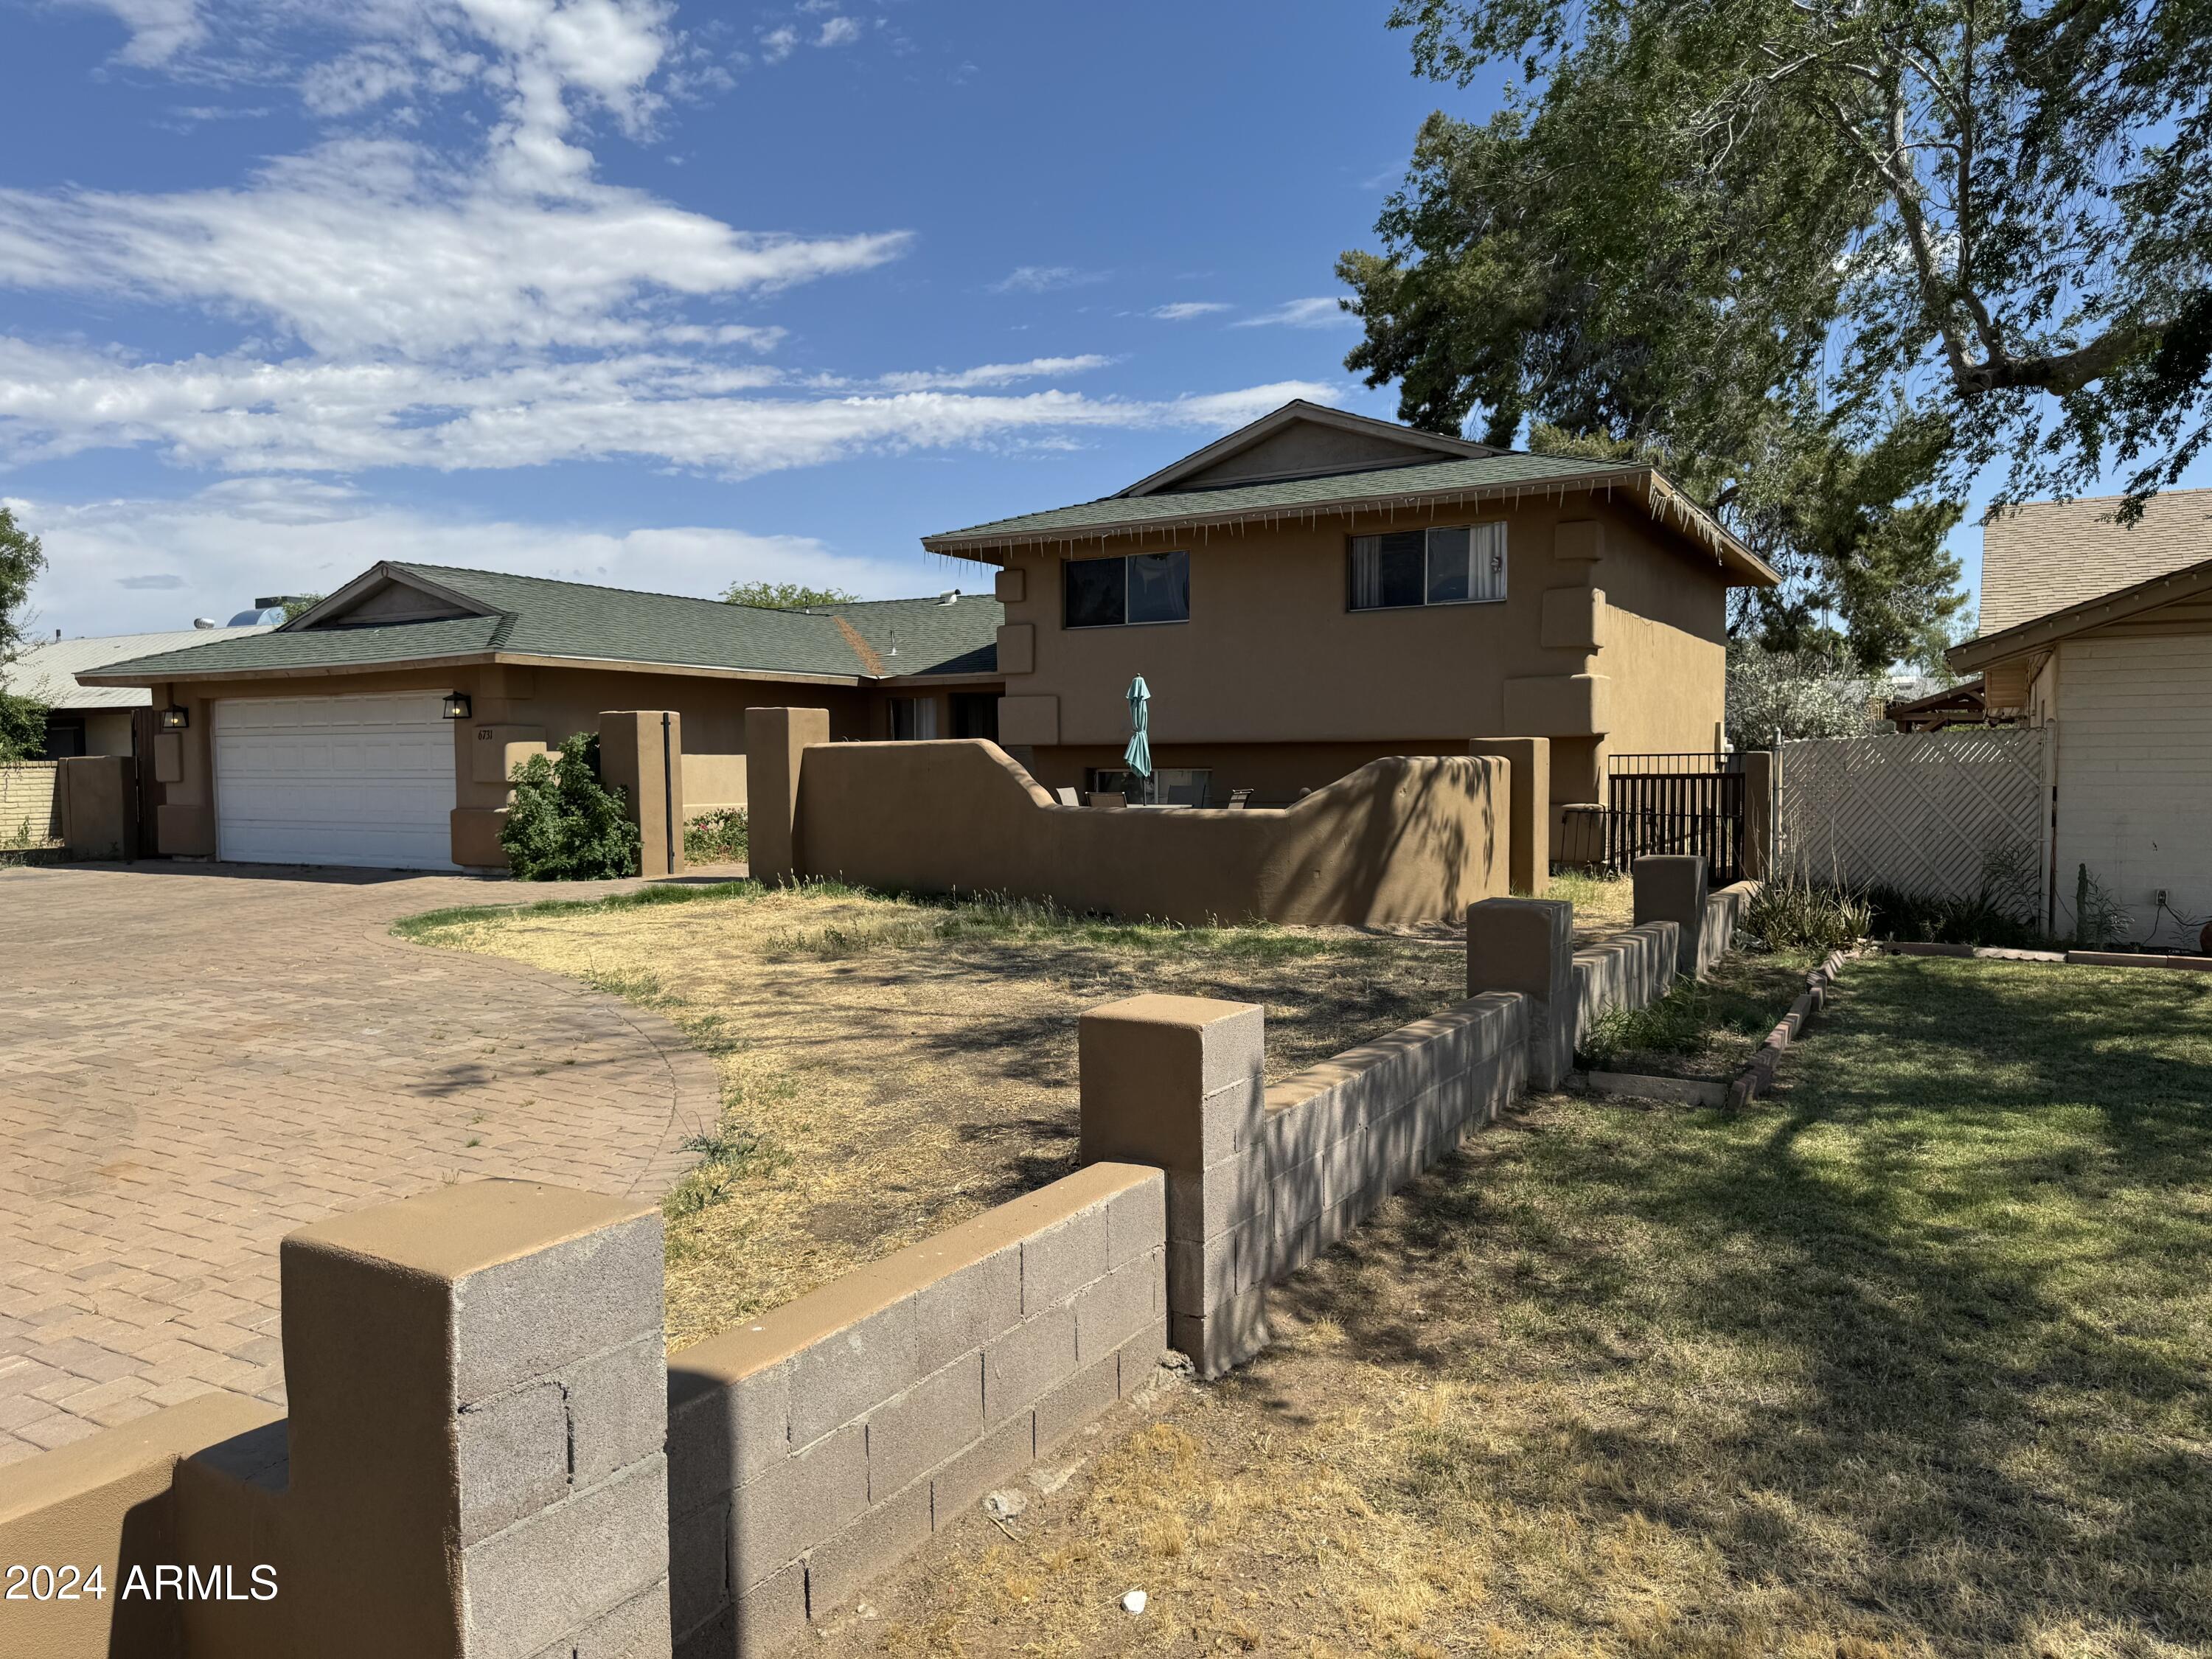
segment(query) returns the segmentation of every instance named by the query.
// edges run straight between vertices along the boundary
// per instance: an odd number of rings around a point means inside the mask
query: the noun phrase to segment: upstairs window
[[[1185,622],[1189,618],[1188,552],[1176,551],[1161,554],[1064,561],[1064,626],[1070,629]]]
[[[1468,526],[1443,527],[1352,538],[1350,559],[1350,606],[1353,611],[1501,601],[1506,597],[1506,525],[1502,521]]]

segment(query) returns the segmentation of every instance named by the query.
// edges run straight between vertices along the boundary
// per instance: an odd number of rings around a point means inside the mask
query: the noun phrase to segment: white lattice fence
[[[1973,898],[1983,885],[1986,860],[2004,852],[2021,868],[2032,854],[2039,885],[2048,866],[2047,787],[2053,727],[2037,729],[1978,729],[1784,743],[1779,758],[1778,827],[1782,867],[1817,882],[1839,881],[1856,889],[1880,885],[1921,896]]]

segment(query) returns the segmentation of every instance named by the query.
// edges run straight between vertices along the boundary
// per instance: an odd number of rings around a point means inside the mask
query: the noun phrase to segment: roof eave
[[[2178,599],[2212,590],[2212,558],[2023,623],[2003,630],[1954,646],[1945,652],[1948,663],[1962,672],[1976,672],[2096,627],[2119,621]]]
[[[327,664],[257,666],[214,670],[172,669],[79,676],[81,684],[148,686],[179,682],[235,682],[306,677],[326,678],[354,674],[404,672],[475,665],[592,668],[611,672],[657,673],[742,680],[854,687],[863,683],[860,676],[535,653],[475,652],[460,653]]]
[[[1700,545],[1735,577],[1729,586],[1778,586],[1780,575],[1651,468],[1632,467],[1607,469],[1543,479],[1413,491],[1387,491],[1338,501],[1278,507],[1237,508],[1008,534],[1003,532],[956,532],[921,538],[926,551],[996,563],[992,551],[1108,540],[1118,537],[1328,515],[1347,517],[1387,506],[1411,507],[1460,501],[1579,493],[1640,484],[1651,498],[1644,504],[1653,520]]]

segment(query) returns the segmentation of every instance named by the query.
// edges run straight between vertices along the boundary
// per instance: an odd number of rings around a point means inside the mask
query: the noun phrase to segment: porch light
[[[449,693],[443,698],[442,709],[443,717],[448,720],[465,720],[471,717],[471,703],[469,694],[456,691]]]
[[[157,728],[163,732],[181,731],[188,728],[189,721],[188,711],[183,707],[173,704],[159,710],[156,716]]]

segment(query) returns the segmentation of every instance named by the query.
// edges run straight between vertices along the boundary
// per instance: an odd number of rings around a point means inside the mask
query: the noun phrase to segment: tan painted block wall
[[[669,1380],[672,1617],[679,1652],[699,1658],[771,1652],[849,1605],[867,1582],[956,1518],[990,1487],[1011,1480],[1151,1373],[1165,1344],[1164,1181],[1158,1170],[1100,1163],[875,1263],[671,1358]]]
[[[57,838],[61,832],[57,762],[35,761],[0,764],[0,842],[10,842],[24,836],[33,843]]]
[[[683,758],[684,808],[687,817],[695,817],[706,811],[745,805],[748,801],[746,758],[744,753],[685,753]]]
[[[872,885],[921,891],[991,891],[1048,899],[1072,908],[1200,923],[1259,917],[1285,922],[1381,924],[1459,915],[1474,900],[1506,891],[1510,882],[1510,825],[1504,765],[1470,757],[1381,760],[1285,809],[1107,813],[1057,805],[995,745],[971,739],[926,743],[827,744],[805,750],[797,805],[799,871]]]

